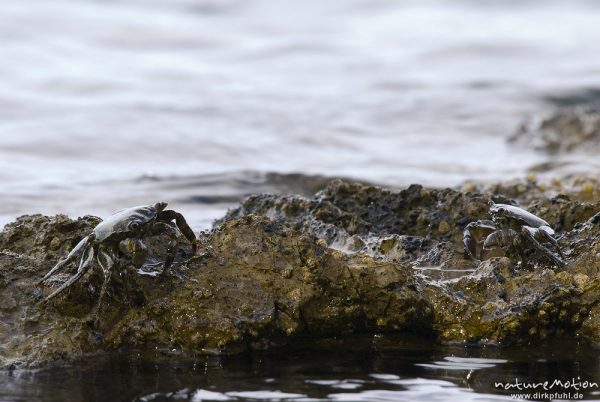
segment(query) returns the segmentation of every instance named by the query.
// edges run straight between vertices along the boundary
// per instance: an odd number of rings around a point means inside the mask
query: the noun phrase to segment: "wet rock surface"
[[[600,148],[600,108],[593,106],[579,106],[560,109],[548,116],[540,119],[534,119],[523,124],[508,141],[528,146],[551,153],[558,153],[574,151],[597,152]]]
[[[416,333],[440,342],[499,343],[526,342],[553,337],[578,337],[600,342],[600,281],[597,274],[600,267],[600,207],[593,179],[543,184],[531,179],[494,186],[465,185],[462,190],[430,189],[415,185],[399,191],[335,180],[313,197],[254,195],[219,221],[212,231],[199,234],[199,253],[188,261],[181,256],[165,277],[138,274],[124,256],[95,322],[88,317],[98,299],[103,277],[96,268],[45,307],[36,304],[72,275],[74,268],[37,287],[36,282],[101,220],[90,216],[74,220],[64,216],[23,216],[0,232],[0,363],[5,367],[30,367],[80,358],[91,353],[110,350],[173,350],[187,354],[232,353],[282,346],[300,339],[363,333]],[[560,268],[545,265],[542,259],[532,267],[504,257],[477,262],[464,258],[461,233],[469,222],[489,218],[489,201],[517,204],[547,220],[554,228],[568,264]],[[160,260],[162,243],[160,237],[148,241],[155,260]]]

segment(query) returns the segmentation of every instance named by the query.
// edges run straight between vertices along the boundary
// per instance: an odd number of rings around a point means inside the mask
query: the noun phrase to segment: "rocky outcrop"
[[[138,275],[123,264],[120,279],[113,282],[110,292],[98,314],[98,322],[91,322],[88,316],[97,298],[102,279],[98,272],[85,277],[45,308],[36,305],[51,289],[69,277],[65,274],[57,276],[56,283],[38,287],[35,282],[97,222],[87,217],[74,221],[64,216],[49,217],[27,216],[6,227],[0,238],[1,325],[0,354],[3,365],[35,365],[79,357],[87,353],[121,348],[151,350],[156,348],[198,353],[233,352],[270,347],[297,337],[333,335],[363,331],[418,330],[421,324],[428,325],[432,312],[430,305],[419,293],[410,268],[356,255],[351,256],[326,248],[323,242],[264,217],[249,216],[229,221],[203,238],[201,254],[184,263],[176,264],[166,278]]]
[[[23,216],[0,232],[0,359],[2,366],[32,366],[68,360],[105,350],[175,350],[189,354],[230,353],[275,347],[303,338],[344,335],[352,333],[415,332],[441,342],[503,343],[572,336],[600,342],[600,278],[600,220],[598,200],[593,196],[584,201],[566,194],[548,194],[548,189],[531,188],[526,197],[512,186],[484,189],[473,186],[466,191],[427,189],[416,185],[397,191],[362,184],[334,181],[314,197],[255,195],[224,217],[212,231],[200,234],[198,255],[188,260],[180,258],[165,277],[138,274],[124,257],[95,320],[89,318],[100,291],[103,276],[95,269],[45,307],[36,304],[73,273],[58,274],[50,282],[36,286],[36,282],[100,221],[90,216],[74,220],[64,216]],[[557,270],[538,262],[532,271],[505,257],[491,259],[478,264],[464,257],[461,232],[470,221],[488,218],[489,201],[518,203],[545,218],[557,231],[568,265]],[[161,236],[148,240],[157,260],[161,260]]]

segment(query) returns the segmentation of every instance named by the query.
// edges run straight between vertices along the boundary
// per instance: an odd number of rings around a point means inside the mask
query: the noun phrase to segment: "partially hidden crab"
[[[481,220],[469,223],[464,229],[463,238],[464,248],[466,255],[475,260],[484,260],[494,256],[509,256],[517,255],[523,263],[527,263],[531,256],[537,253],[551,262],[554,266],[564,266],[564,256],[554,236],[554,231],[546,221],[535,215],[521,208],[506,204],[492,204],[490,208],[491,220]]]
[[[196,236],[181,214],[173,210],[166,210],[167,203],[159,202],[153,205],[139,206],[122,210],[110,216],[95,227],[91,233],[85,237],[38,282],[40,283],[51,277],[56,272],[81,256],[77,272],[57,289],[44,299],[44,303],[59,295],[84,275],[92,266],[95,259],[105,275],[98,302],[98,307],[104,295],[112,273],[117,268],[120,256],[124,254],[131,254],[131,262],[137,269],[143,265],[147,256],[147,249],[141,239],[146,236],[166,234],[170,239],[167,246],[167,254],[161,274],[165,272],[172,263],[179,248],[179,240],[181,232],[192,245],[192,255],[196,254]]]

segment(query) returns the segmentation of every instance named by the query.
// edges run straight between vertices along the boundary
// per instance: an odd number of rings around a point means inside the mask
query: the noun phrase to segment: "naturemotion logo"
[[[579,376],[577,379],[573,378],[569,380],[554,379],[537,382],[525,381],[521,381],[517,378],[510,382],[495,382],[494,385],[496,389],[513,390],[523,391],[530,390],[542,390],[547,391],[555,389],[566,390],[581,391],[579,390],[595,389],[599,387],[597,382],[582,380]]]

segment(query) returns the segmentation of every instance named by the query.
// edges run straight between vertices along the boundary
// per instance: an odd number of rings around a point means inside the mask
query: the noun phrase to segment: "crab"
[[[179,240],[181,232],[192,245],[192,257],[196,252],[196,236],[181,214],[173,210],[166,210],[167,203],[159,202],[153,205],[138,206],[125,209],[110,216],[95,227],[89,235],[85,237],[37,283],[41,284],[62,268],[71,263],[81,256],[77,272],[59,287],[44,299],[43,304],[59,295],[84,276],[93,265],[94,258],[104,273],[104,280],[95,310],[99,306],[106,292],[113,271],[117,269],[120,255],[131,254],[131,262],[137,269],[143,266],[147,256],[147,248],[142,241],[143,236],[165,234],[170,237],[167,247],[167,254],[162,270],[159,274],[164,274],[172,264],[179,249]]]
[[[554,236],[554,231],[545,220],[521,208],[506,204],[492,204],[490,208],[491,220],[481,220],[469,223],[465,228],[463,234],[464,253],[473,260],[484,260],[496,256],[511,256],[517,253],[523,263],[528,261],[530,255],[537,252],[556,266],[564,266],[564,256]]]

